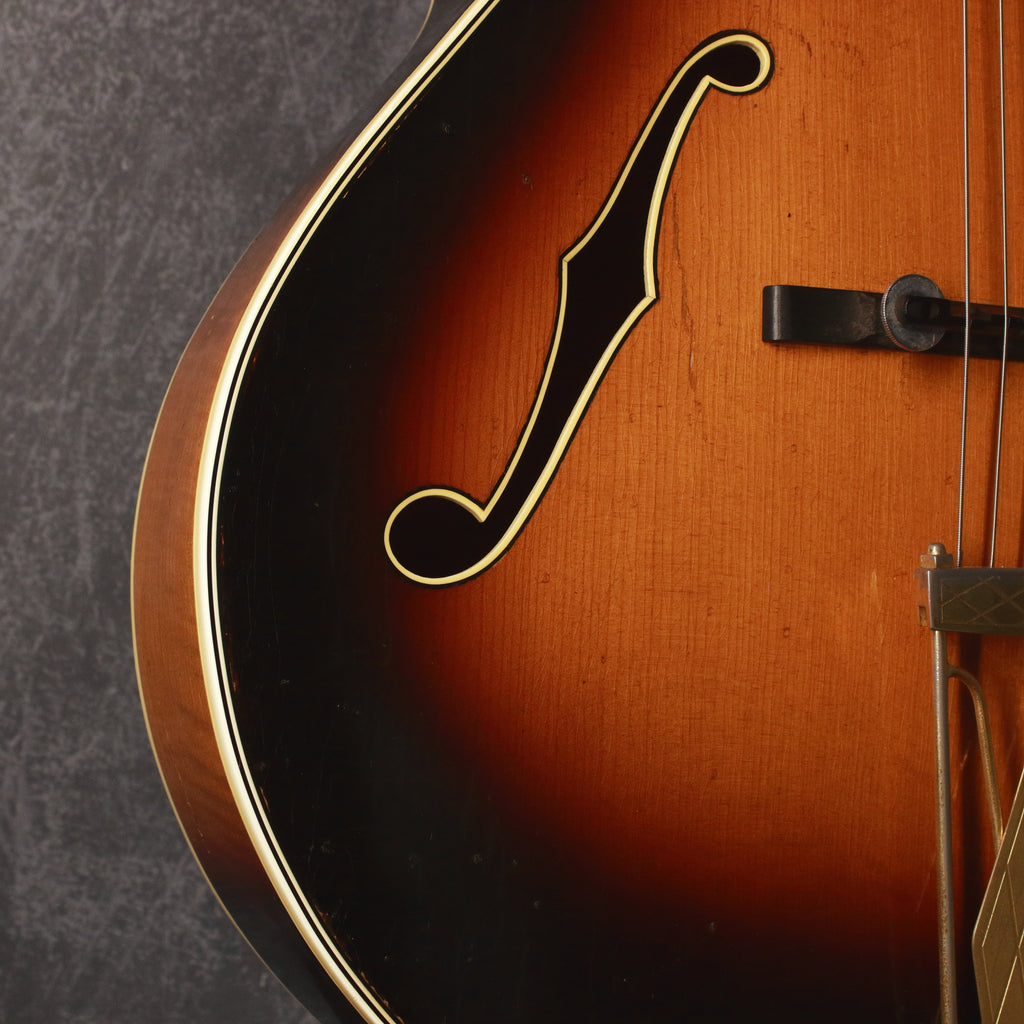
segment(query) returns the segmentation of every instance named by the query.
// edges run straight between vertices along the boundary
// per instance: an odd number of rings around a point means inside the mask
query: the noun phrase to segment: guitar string
[[[995,565],[1004,420],[1009,329],[1007,197],[1005,91],[1004,1],[1004,0],[999,0],[998,6],[999,28],[999,64],[1001,216],[1002,293],[1003,305],[1003,330],[996,439],[995,443],[989,564],[990,569]]]
[[[963,347],[960,454],[956,549],[956,565],[961,567],[963,559],[963,541],[968,400],[969,393],[970,295],[971,268],[970,263],[970,203],[969,114],[968,79],[968,37],[967,0],[962,0],[961,6],[962,26],[962,103],[963,189],[964,263],[965,321]]]

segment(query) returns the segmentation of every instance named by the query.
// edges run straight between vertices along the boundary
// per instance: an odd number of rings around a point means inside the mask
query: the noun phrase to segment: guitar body
[[[930,634],[919,626],[915,568],[928,543],[956,544],[961,363],[938,355],[765,344],[761,339],[761,288],[776,283],[880,291],[903,273],[925,273],[950,297],[963,299],[960,8],[910,1],[756,4],[739,0],[503,0],[473,5],[423,42],[394,98],[344,152],[287,205],[226,282],[182,359],[157,426],[141,492],[134,558],[134,618],[142,692],[155,750],[184,831],[222,901],[264,959],[321,1019],[382,1021],[515,1024],[712,1021],[931,1021],[938,1000]],[[619,302],[617,271],[602,288],[580,286],[559,260],[601,220],[650,119],[685,61],[719,53],[722,38],[748,48],[760,71],[737,88],[712,87],[689,107],[658,180],[659,202],[632,212],[649,228],[625,278],[650,257],[657,293],[603,356],[522,513],[491,560],[439,585],[411,578],[384,539],[396,507],[423,489],[449,488],[483,509],[519,463],[569,318]],[[1001,302],[995,11],[972,8],[972,299]],[[956,870],[964,1017],[973,1015],[966,942],[991,858],[973,725],[958,696],[953,702]],[[981,638],[958,651],[987,690],[1005,804],[1022,769],[1020,655],[1016,640]],[[968,565],[986,559],[998,363],[972,363],[964,549]],[[1021,366],[1010,364],[998,563],[1022,561]],[[1008,152],[1024,152],[1019,90],[1010,90]],[[1009,19],[1010,82],[1021,77],[1021,19]],[[1009,165],[1009,197],[1020,198],[1024,169]],[[1019,200],[1010,202],[1010,238],[1024,228]],[[1012,262],[1009,303],[1024,303]]]

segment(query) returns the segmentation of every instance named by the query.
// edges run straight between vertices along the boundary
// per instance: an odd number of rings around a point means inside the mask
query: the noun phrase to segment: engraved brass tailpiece
[[[933,673],[936,734],[937,824],[937,863],[939,904],[941,1019],[944,1024],[956,1024],[956,1003],[949,742],[948,679],[955,676],[967,685],[974,703],[994,844],[998,853],[973,936],[972,949],[983,1024],[1024,1024],[1024,968],[1020,950],[1024,937],[1024,842],[1014,843],[1024,812],[1024,787],[1018,788],[1005,841],[985,699],[979,681],[966,671],[948,663],[947,636],[949,632],[1024,636],[1024,569],[955,568],[943,544],[932,544],[921,558],[920,579],[926,596],[921,615],[933,633]]]

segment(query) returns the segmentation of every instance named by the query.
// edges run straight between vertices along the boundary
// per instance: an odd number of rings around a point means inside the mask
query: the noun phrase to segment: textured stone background
[[[412,42],[428,5],[425,0],[1,0],[0,5],[0,477],[0,1021],[106,1024],[306,1022],[312,1020],[264,969],[220,911],[179,833],[150,755],[135,684],[129,617],[129,549],[136,491],[151,428],[176,359],[210,298],[246,245],[288,192],[330,147]]]

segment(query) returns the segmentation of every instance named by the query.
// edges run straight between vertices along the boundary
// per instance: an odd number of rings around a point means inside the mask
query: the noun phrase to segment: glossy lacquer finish
[[[231,277],[186,353],[161,415],[142,492],[134,564],[139,672],[155,747],[180,820],[215,888],[262,955],[324,1020],[521,1024],[711,1021],[931,1021],[937,1002],[929,636],[918,624],[914,568],[929,542],[955,543],[960,387],[957,360],[926,355],[765,345],[760,339],[761,288],[772,283],[882,291],[896,276],[917,271],[962,299],[959,4],[504,0],[469,8],[350,151],[292,201]],[[409,573],[384,538],[395,511],[420,491],[453,493],[469,516],[516,488],[533,497],[494,558],[459,573]],[[973,298],[1001,302],[995,12],[971,6],[972,70]],[[562,267],[600,219],[687,57],[728,36],[754,56],[672,120],[644,200],[616,199],[597,272]],[[963,953],[990,859],[973,727],[954,699],[956,875]],[[1004,790],[1021,771],[1019,653],[1014,641],[980,638],[959,653],[986,683]],[[980,562],[985,552],[997,364],[972,369],[965,558]],[[998,563],[1021,562],[1021,366],[1011,366]],[[575,420],[550,431],[552,458],[520,454],[557,388],[578,391]],[[1021,100],[1009,91],[1010,235],[1021,232]],[[1008,18],[1009,80],[1020,80],[1020,19]],[[425,565],[455,542],[417,526]],[[597,371],[551,370],[569,347]],[[524,461],[539,488],[503,482]],[[1011,258],[1009,302],[1024,303]],[[977,1013],[968,984],[960,994],[963,1017]]]

